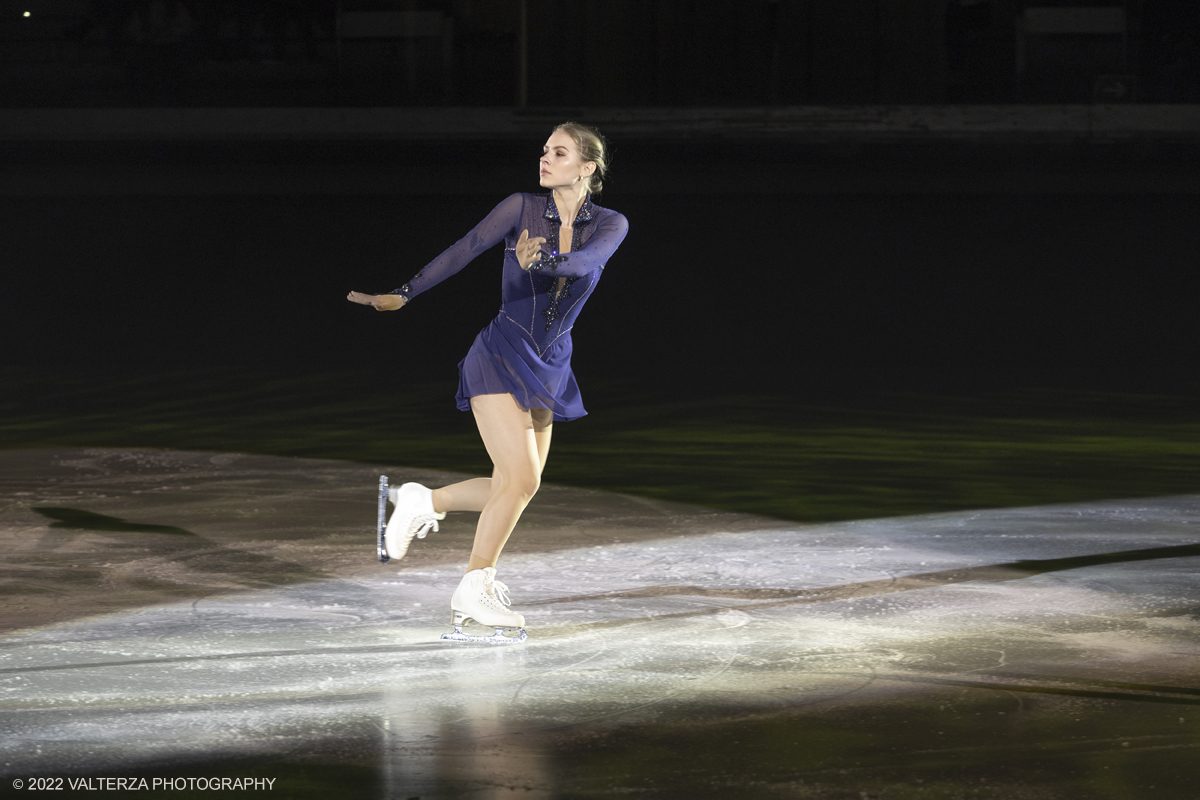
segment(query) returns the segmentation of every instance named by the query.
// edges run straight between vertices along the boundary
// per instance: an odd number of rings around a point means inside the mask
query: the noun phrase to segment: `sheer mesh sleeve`
[[[576,251],[554,256],[543,254],[540,260],[531,266],[529,270],[551,275],[571,277],[582,277],[598,269],[603,269],[611,256],[624,239],[628,232],[628,223],[625,217],[618,213],[613,213],[598,221],[597,229],[585,244]]]
[[[425,291],[458,272],[477,256],[489,249],[513,232],[520,221],[525,198],[519,194],[513,194],[499,204],[465,236],[424,267],[408,282],[391,293],[400,295],[410,300]]]

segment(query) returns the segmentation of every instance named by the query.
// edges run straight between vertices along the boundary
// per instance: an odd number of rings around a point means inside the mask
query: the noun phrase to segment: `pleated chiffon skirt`
[[[511,393],[522,408],[544,408],[553,412],[554,421],[569,421],[586,415],[570,364],[572,345],[569,332],[562,336],[540,356],[525,332],[501,314],[478,334],[466,356],[459,364],[459,386],[456,400],[459,410],[470,411],[469,398],[476,395]]]

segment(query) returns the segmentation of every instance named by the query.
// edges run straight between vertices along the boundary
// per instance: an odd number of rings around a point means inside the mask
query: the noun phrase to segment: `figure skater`
[[[351,291],[347,299],[383,311],[396,310],[455,273],[503,239],[502,304],[499,314],[480,332],[459,367],[458,409],[472,412],[493,467],[492,477],[472,479],[433,490],[412,482],[387,491],[394,508],[379,550],[380,560],[403,557],[414,537],[424,538],[449,511],[472,511],[481,513],[465,575],[451,598],[454,631],[441,638],[463,641],[511,642],[525,640],[524,617],[510,609],[506,585],[495,579],[497,559],[526,506],[537,491],[549,451],[553,423],[580,418],[585,412],[570,364],[572,350],[571,329],[608,261],[627,234],[628,222],[620,213],[594,205],[591,196],[600,192],[607,169],[607,143],[596,129],[569,121],[556,127],[546,142],[540,160],[540,185],[548,194],[515,193],[501,202],[468,234],[419,271],[415,277],[395,291],[377,296]],[[461,627],[471,621],[496,628],[494,636],[467,636]]]

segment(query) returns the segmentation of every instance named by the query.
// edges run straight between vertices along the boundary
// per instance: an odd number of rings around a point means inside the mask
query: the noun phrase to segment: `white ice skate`
[[[394,505],[394,510],[383,532],[379,547],[379,559],[384,563],[393,558],[399,560],[405,555],[413,538],[424,538],[431,531],[439,531],[438,521],[445,519],[445,513],[434,511],[431,489],[417,483],[406,483],[397,488],[387,488],[386,476],[382,476],[380,484],[381,521],[384,492]]]
[[[523,616],[511,610],[506,585],[495,579],[495,568],[489,567],[467,572],[451,598],[454,632],[441,634],[442,639],[464,642],[479,642],[497,644],[519,643],[527,639]],[[494,628],[494,636],[474,636],[463,633],[463,627],[472,621]]]

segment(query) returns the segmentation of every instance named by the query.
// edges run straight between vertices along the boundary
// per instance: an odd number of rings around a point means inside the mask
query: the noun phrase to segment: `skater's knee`
[[[534,496],[540,487],[540,477],[534,470],[527,471],[523,470],[514,474],[506,475],[499,483],[499,491],[526,503]]]
[[[526,503],[535,495],[540,487],[540,478],[534,471],[521,476],[514,487],[515,491],[519,494]]]

